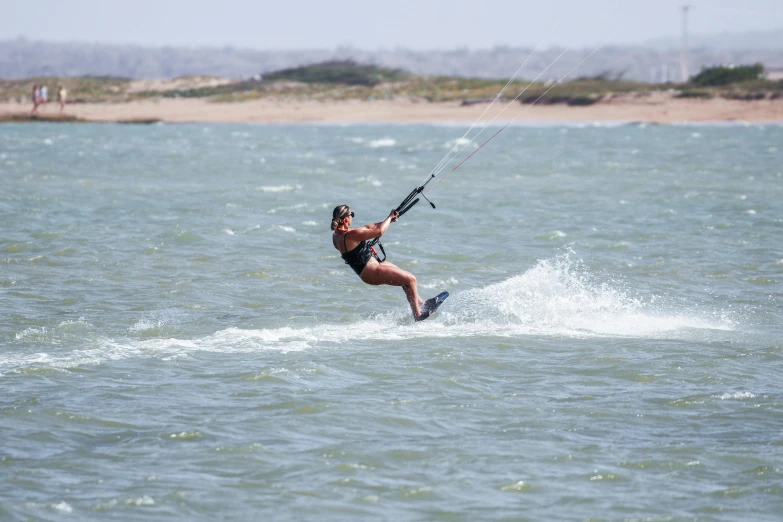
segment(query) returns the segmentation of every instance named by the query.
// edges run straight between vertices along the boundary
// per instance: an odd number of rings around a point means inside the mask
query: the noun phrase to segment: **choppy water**
[[[511,126],[428,194],[439,209],[418,205],[384,236],[389,260],[416,273],[424,299],[446,289],[452,296],[433,319],[414,324],[401,289],[363,285],[331,246],[329,226],[333,206],[346,202],[356,213],[356,224],[380,220],[431,170],[468,127],[458,126],[29,125],[0,126],[0,435],[0,517],[4,520],[525,520],[779,520],[783,509],[783,308],[783,126]]]

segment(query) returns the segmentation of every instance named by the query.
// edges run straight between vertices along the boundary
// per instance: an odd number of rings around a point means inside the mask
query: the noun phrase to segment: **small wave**
[[[59,501],[61,502],[45,504],[47,503],[25,502],[25,507],[36,509],[52,509],[59,512],[64,513],[72,513],[73,509],[68,503],[64,501]]]
[[[166,321],[160,319],[156,320],[148,319],[142,319],[129,328],[129,331],[135,333],[158,329],[166,324]]]
[[[457,138],[459,139],[450,140],[444,143],[444,148],[450,149],[456,152],[469,144],[470,144],[474,141],[472,139],[464,138]],[[477,146],[474,142],[474,148]]]
[[[37,328],[31,327],[15,334],[15,341],[34,340],[41,340],[45,339],[47,331],[46,327]]]
[[[550,232],[541,234],[536,236],[536,239],[540,239],[553,240],[559,239],[567,237],[566,233],[559,230],[557,230]]]
[[[76,320],[72,320],[60,322],[57,326],[51,327],[42,326],[40,327],[29,327],[22,331],[15,334],[14,340],[20,342],[32,342],[53,345],[61,345],[71,340],[81,338],[89,335],[92,331],[92,327],[83,317]]]
[[[447,279],[443,280],[437,280],[424,284],[418,284],[419,288],[427,289],[444,288],[453,288],[460,282],[452,276]]]
[[[397,144],[396,140],[389,138],[382,138],[384,139],[373,140],[369,142],[369,146],[372,148],[391,147]]]
[[[372,176],[368,176],[364,177],[361,177],[357,179],[357,181],[371,185],[377,187],[379,187],[383,185],[382,181],[381,181],[376,178]]]
[[[737,392],[733,393],[725,393],[716,397],[722,400],[736,400],[756,398],[755,394],[748,392]]]
[[[288,185],[281,185],[277,186],[260,186],[255,189],[262,191],[266,193],[273,193],[288,192],[296,190],[302,187],[298,185],[296,186]]]

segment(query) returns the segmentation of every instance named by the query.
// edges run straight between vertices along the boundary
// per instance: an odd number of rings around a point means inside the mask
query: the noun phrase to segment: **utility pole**
[[[687,38],[687,20],[690,7],[689,5],[682,5],[682,37],[681,48],[680,65],[682,81],[684,84],[689,80],[688,61]]]

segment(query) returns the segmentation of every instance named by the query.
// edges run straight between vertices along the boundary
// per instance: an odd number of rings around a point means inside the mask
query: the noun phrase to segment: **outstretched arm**
[[[346,239],[349,239],[353,241],[360,241],[373,239],[382,235],[387,231],[391,223],[397,221],[399,214],[393,209],[388,216],[382,221],[377,223],[365,225],[351,230],[346,233]]]

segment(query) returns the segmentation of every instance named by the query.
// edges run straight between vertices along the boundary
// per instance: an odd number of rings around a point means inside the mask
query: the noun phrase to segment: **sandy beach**
[[[85,120],[102,122],[155,120],[174,123],[199,122],[228,123],[301,123],[312,122],[339,123],[362,122],[393,123],[429,123],[474,122],[487,108],[489,102],[463,106],[458,102],[429,102],[422,100],[401,99],[366,101],[320,101],[273,98],[231,103],[216,103],[201,99],[158,98],[154,100],[123,103],[80,103],[67,105],[64,114]],[[530,106],[519,103],[495,103],[481,120],[486,121],[496,117],[498,121],[546,121],[551,122],[598,121],[634,121],[654,123],[721,122],[739,121],[752,122],[783,121],[783,99],[746,101],[717,98],[706,100],[676,98],[670,93],[616,95],[589,106],[570,106],[563,104]],[[31,108],[28,104],[0,103],[0,116],[28,115]],[[38,110],[42,117],[57,116],[60,109],[56,102]]]

